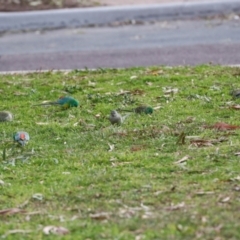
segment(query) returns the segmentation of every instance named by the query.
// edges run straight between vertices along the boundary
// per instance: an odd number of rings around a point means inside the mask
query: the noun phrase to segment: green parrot
[[[13,137],[14,141],[19,143],[21,146],[25,146],[28,141],[30,140],[30,137],[28,133],[24,131],[19,131],[15,133],[14,133]]]
[[[0,122],[11,121],[13,120],[13,114],[11,112],[7,111],[1,111],[0,114]]]
[[[153,108],[149,106],[140,106],[138,107],[137,107],[131,110],[127,110],[121,109],[121,111],[127,111],[134,112],[138,114],[152,114],[153,112]]]
[[[40,104],[35,105],[33,106],[46,105],[59,105],[63,107],[65,109],[72,107],[77,107],[79,106],[79,102],[75,99],[69,96],[64,96],[66,97],[61,97],[56,101],[52,102],[48,102]]]

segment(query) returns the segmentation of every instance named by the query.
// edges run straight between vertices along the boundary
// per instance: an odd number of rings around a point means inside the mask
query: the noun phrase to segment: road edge
[[[95,7],[89,8],[65,9],[37,11],[23,12],[0,12],[0,33],[11,31],[22,31],[45,30],[83,27],[98,26],[121,23],[128,23],[135,24],[143,22],[160,21],[169,20],[203,18],[212,17],[218,15],[225,15],[233,13],[240,13],[240,0],[213,0],[210,2],[205,0],[200,2],[184,2],[148,5],[120,6]]]

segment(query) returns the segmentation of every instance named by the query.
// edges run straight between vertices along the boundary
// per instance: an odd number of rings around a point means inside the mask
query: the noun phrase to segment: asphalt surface
[[[161,65],[193,65],[206,63],[210,62],[214,64],[232,65],[240,63],[240,31],[238,31],[240,26],[240,20],[237,16],[233,16],[229,19],[201,20],[190,21],[182,20],[135,26],[129,26],[93,28],[65,29],[42,32],[36,32],[7,34],[0,36],[0,71],[33,70],[70,69],[108,67],[116,68],[138,66]]]
[[[226,15],[234,13],[240,13],[240,0],[206,0],[196,1],[192,0],[188,1],[179,0],[179,2],[168,0],[170,2],[159,4],[151,4],[128,6],[110,6],[85,8],[50,10],[42,11],[18,12],[0,12],[0,33],[7,31],[37,30],[56,29],[105,25],[105,26],[114,22],[138,21],[138,22],[171,20],[188,19],[210,17],[218,15]]]

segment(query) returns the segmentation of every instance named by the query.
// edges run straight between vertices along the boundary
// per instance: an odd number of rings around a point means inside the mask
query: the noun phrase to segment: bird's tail
[[[57,102],[44,102],[44,103],[31,105],[34,106],[41,106],[54,105],[59,105],[59,103]]]
[[[131,112],[134,112],[134,109],[117,109],[117,111]]]

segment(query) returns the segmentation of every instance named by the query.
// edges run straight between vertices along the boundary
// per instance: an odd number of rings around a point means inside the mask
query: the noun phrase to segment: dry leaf
[[[164,209],[169,210],[177,210],[183,208],[185,205],[185,203],[183,202],[175,205],[169,206],[171,207],[167,207]]]
[[[154,84],[151,82],[147,82],[145,83],[149,86],[152,86]]]
[[[191,145],[193,145],[197,147],[208,146],[213,146],[213,142],[212,144],[211,140],[197,139],[193,140],[190,140]]]
[[[204,192],[205,191],[201,191],[194,193],[197,195],[210,195],[215,193],[210,191]]]
[[[122,166],[127,164],[131,164],[133,162],[113,162],[111,163],[113,167]]]
[[[48,125],[50,123],[44,122],[36,122],[37,125]]]
[[[59,226],[45,226],[43,229],[43,233],[47,235],[51,234],[50,233],[58,235],[64,235],[69,233],[69,230],[63,227]]]
[[[90,214],[90,218],[97,220],[104,220],[108,219],[111,214],[107,212],[99,212],[101,213]]]
[[[229,202],[230,198],[229,196],[227,197],[226,197],[220,200],[221,203],[225,203]]]
[[[131,91],[126,90],[122,90],[122,88],[118,94],[119,95],[123,95],[131,93]]]
[[[184,122],[186,123],[190,123],[194,122],[196,118],[191,116],[188,116],[185,120]]]
[[[175,162],[175,164],[179,164],[187,161],[190,157],[187,155],[185,156],[179,160]]]
[[[112,144],[108,143],[109,149],[108,151],[110,152],[113,151],[115,147],[114,144]]]
[[[163,74],[163,70],[159,69],[161,70],[153,70],[147,71],[147,74],[155,76],[159,76],[157,75]]]
[[[140,151],[145,148],[145,145],[135,145],[130,148],[130,149],[132,152],[136,151]]]
[[[143,90],[139,89],[135,89],[131,91],[131,94],[136,95],[142,95],[146,92]]]
[[[19,96],[26,96],[28,94],[21,92],[14,92],[14,94],[12,95]]]
[[[179,91],[178,88],[164,87],[163,86],[163,91],[165,95],[168,95],[175,94]]]
[[[236,177],[229,179],[232,181],[240,181],[240,176],[236,176]]]
[[[213,128],[219,130],[232,130],[239,129],[240,127],[240,126],[232,125],[226,123],[220,122],[221,123],[217,123],[213,125]]]
[[[240,152],[236,152],[235,154],[234,152],[234,155],[239,156],[240,154]]]
[[[3,235],[2,234],[2,238],[6,238],[8,235],[13,234],[21,233],[24,234],[33,232],[30,230],[16,229],[12,230],[11,230],[7,232]]]
[[[136,79],[138,77],[134,75],[130,77],[131,81],[133,79]]]
[[[43,199],[43,195],[40,193],[36,193],[32,195],[32,198],[37,200],[42,201]]]
[[[155,110],[157,110],[162,108],[162,106],[157,106],[152,108]]]
[[[0,215],[12,215],[18,213],[26,213],[26,211],[22,209],[16,208],[10,208],[8,209],[0,210]]]
[[[229,108],[231,108],[235,110],[240,110],[240,105],[238,104],[239,105],[234,105]]]

